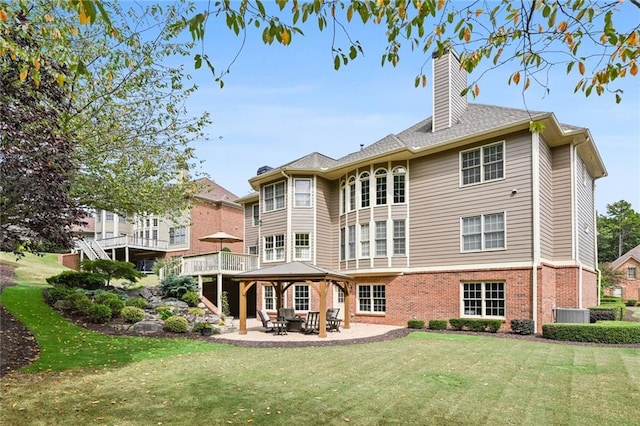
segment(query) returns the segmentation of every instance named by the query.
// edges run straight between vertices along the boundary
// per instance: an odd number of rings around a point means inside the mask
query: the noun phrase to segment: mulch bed
[[[2,306],[0,306],[0,377],[29,364],[33,362],[38,358],[40,350],[33,335]],[[449,333],[477,335],[479,333],[447,330],[442,331],[422,330],[412,330],[405,328],[391,331],[382,335],[359,339],[349,340],[307,342],[257,341],[238,341],[222,338],[217,338],[211,342],[231,344],[236,346],[260,348],[346,345],[377,342],[400,338],[412,332]],[[510,333],[482,333],[482,335],[547,343],[570,345],[640,348],[640,344],[626,345],[608,345],[593,343],[586,343],[555,341],[543,338],[538,335],[523,336]],[[105,334],[139,336],[120,324],[116,327],[110,324],[93,324],[77,317],[69,317],[69,320],[82,327]],[[6,287],[15,284],[13,267],[0,263],[0,292]],[[202,339],[199,335],[192,333],[180,334],[164,332],[143,336],[152,338],[159,337]],[[631,312],[627,311],[627,320],[640,322],[640,319],[631,317]]]

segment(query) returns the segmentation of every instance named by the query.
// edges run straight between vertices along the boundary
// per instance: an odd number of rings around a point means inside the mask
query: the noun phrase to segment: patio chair
[[[259,309],[258,314],[262,323],[266,330],[264,331],[268,332],[272,332],[275,331],[275,325],[273,321],[270,317],[266,310],[260,310]]]
[[[309,312],[306,319],[304,330],[305,334],[315,334],[319,333],[319,312]]]
[[[340,309],[341,308],[328,308],[326,315],[326,323],[327,331],[336,331],[340,332],[341,319],[337,317]]]

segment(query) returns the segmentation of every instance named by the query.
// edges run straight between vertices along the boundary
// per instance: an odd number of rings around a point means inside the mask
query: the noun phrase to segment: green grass
[[[187,353],[172,345],[187,346],[195,342],[176,340],[113,338],[75,329],[38,301],[40,288],[25,286],[13,287],[2,299],[17,308],[42,340],[65,354],[45,354],[59,365],[77,366],[80,361],[92,367],[54,372],[12,374],[1,380],[0,411],[3,425],[52,425],[83,424],[128,425],[263,424],[276,425],[307,424],[399,425],[562,424],[599,425],[605,424],[635,425],[640,415],[640,350],[635,349],[541,343],[481,336],[414,332],[405,338],[386,342],[348,346],[264,349],[253,349],[207,344],[207,351]],[[50,367],[39,361],[38,371]]]

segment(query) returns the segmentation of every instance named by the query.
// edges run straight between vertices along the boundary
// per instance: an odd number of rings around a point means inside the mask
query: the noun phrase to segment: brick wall
[[[80,255],[77,253],[70,253],[68,254],[62,254],[58,255],[58,262],[65,267],[78,271],[80,270],[79,264],[80,260]]]

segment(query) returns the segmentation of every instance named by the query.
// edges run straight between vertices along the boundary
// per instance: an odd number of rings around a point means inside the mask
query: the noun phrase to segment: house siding
[[[560,261],[573,260],[572,233],[572,216],[571,212],[572,208],[571,171],[571,146],[562,146],[552,148],[552,168],[553,190],[553,261]]]
[[[318,265],[331,269],[335,269],[338,263],[337,258],[338,235],[336,229],[338,229],[337,224],[339,197],[339,190],[337,182],[332,182],[323,178],[316,178],[314,204],[316,211],[317,222],[315,231],[316,233],[315,237],[316,261]]]
[[[411,262],[412,267],[458,265],[462,264],[495,263],[530,261],[532,256],[531,239],[532,208],[531,177],[531,135],[527,132],[521,132],[505,138],[505,179],[464,187],[459,186],[459,150],[452,150],[414,160],[410,163],[411,176],[409,187],[411,198],[410,223],[409,227]],[[465,216],[505,212],[506,222],[506,250],[471,253],[461,253],[460,242],[460,219]],[[483,146],[500,140],[488,140],[473,146]],[[512,189],[517,189],[517,193],[512,196]]]
[[[597,230],[594,222],[594,208],[593,188],[594,182],[582,160],[576,155],[575,179],[577,208],[576,233],[578,240],[578,259],[580,263],[593,269],[596,269],[595,250],[595,241],[594,232]]]
[[[253,205],[259,205],[259,203],[250,203],[245,206],[245,211],[244,218],[245,226],[244,249],[245,253],[248,253],[249,247],[254,246],[258,246],[258,253],[262,253],[262,248],[260,242],[260,226],[253,226]]]
[[[552,151],[548,144],[541,137],[539,142],[540,160],[539,180],[540,219],[540,252],[542,259],[553,259],[554,255],[553,251],[554,227],[554,194],[552,164]]]

